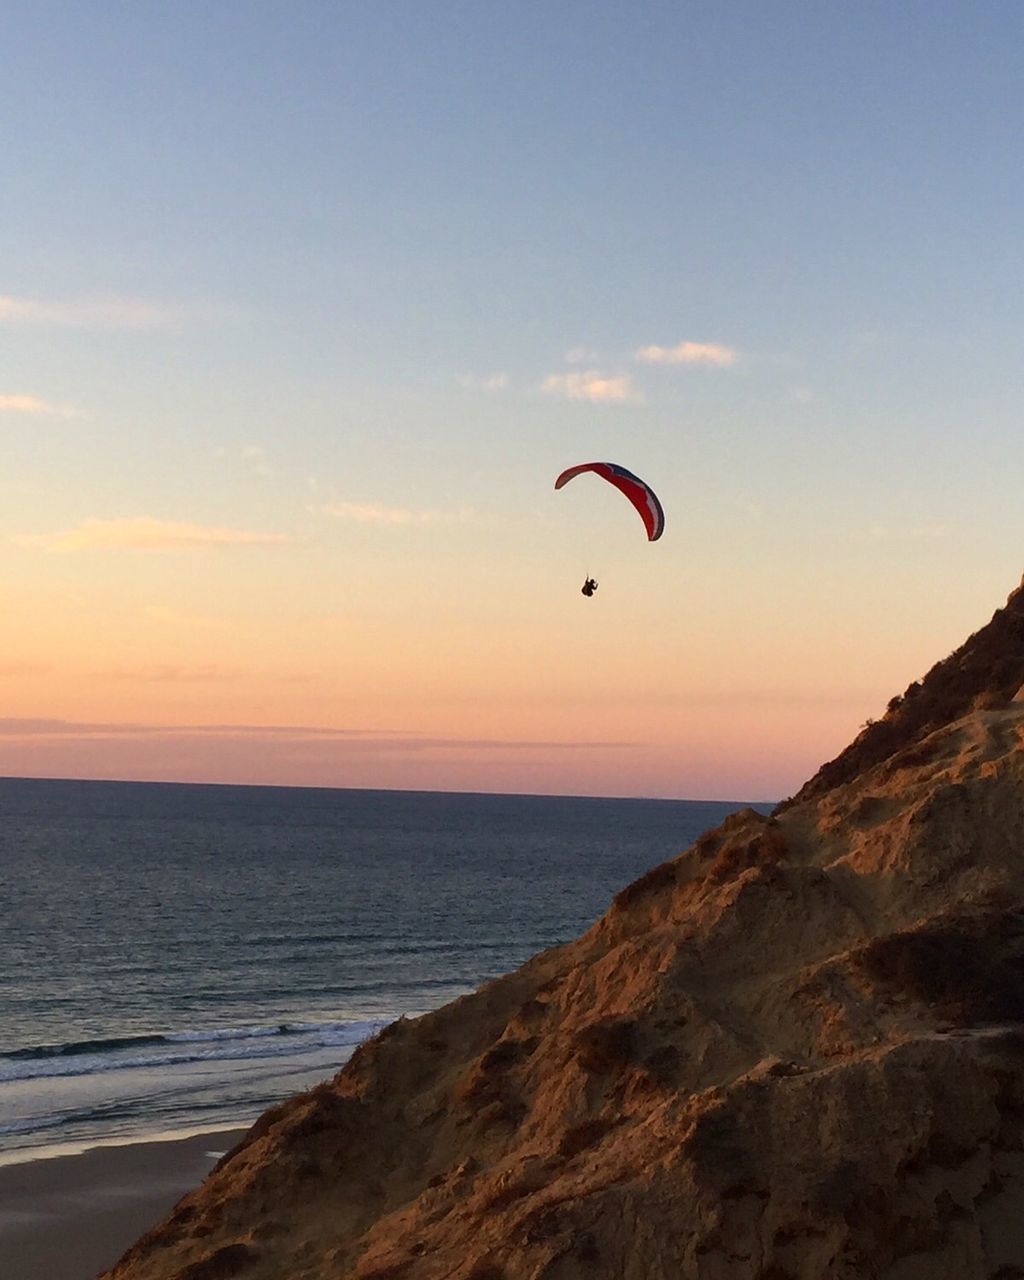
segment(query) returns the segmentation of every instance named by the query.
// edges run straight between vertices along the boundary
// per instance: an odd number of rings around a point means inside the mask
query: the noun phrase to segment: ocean
[[[0,1164],[114,1142],[248,1125],[270,1104],[333,1075],[360,1041],[399,1016],[424,1013],[519,965],[537,951],[575,938],[605,911],[614,893],[652,866],[676,853],[738,806],[731,803],[228,786],[0,779]]]

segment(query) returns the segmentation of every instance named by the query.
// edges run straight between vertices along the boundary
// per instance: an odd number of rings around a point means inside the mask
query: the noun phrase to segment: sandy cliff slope
[[[746,809],[626,889],[586,935],[424,1018],[398,1022],[359,1050],[335,1080],[269,1111],[204,1183],[108,1273],[110,1280],[327,1280],[574,1280],[585,1277],[632,1280],[1011,1280],[1024,1275],[1024,708],[1011,699],[1024,681],[1024,599],[1015,594],[990,624],[892,706],[879,733],[869,730],[769,819]]]

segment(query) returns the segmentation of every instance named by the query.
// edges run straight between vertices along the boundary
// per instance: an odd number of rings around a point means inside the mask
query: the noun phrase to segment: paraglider
[[[556,491],[575,477],[585,472],[593,472],[617,488],[628,498],[642,519],[650,542],[660,538],[664,528],[664,514],[660,501],[649,485],[623,466],[607,462],[592,462],[571,467],[561,473],[555,481]]]
[[[585,472],[593,472],[621,491],[629,500],[640,516],[646,530],[649,541],[655,541],[660,538],[664,528],[664,514],[660,501],[649,485],[627,469],[618,464],[606,462],[591,462],[570,467],[559,475],[555,482],[556,491],[577,476]],[[598,586],[597,581],[588,574],[580,591],[588,598],[593,596]]]

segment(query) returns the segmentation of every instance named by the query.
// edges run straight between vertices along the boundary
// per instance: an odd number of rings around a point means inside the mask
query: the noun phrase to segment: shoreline
[[[93,1152],[136,1146],[156,1146],[166,1143],[182,1142],[194,1138],[213,1138],[229,1133],[245,1133],[258,1116],[239,1124],[226,1123],[190,1126],[172,1130],[155,1130],[106,1138],[85,1139],[64,1143],[54,1143],[38,1147],[22,1147],[6,1152],[0,1151],[0,1175],[8,1169],[38,1162],[70,1159]]]
[[[248,1126],[90,1147],[73,1153],[48,1154],[44,1151],[25,1160],[0,1165],[0,1258],[4,1259],[4,1274],[12,1280],[91,1280],[114,1263],[140,1235],[164,1217],[184,1194],[199,1184],[223,1154],[237,1144],[248,1130]]]

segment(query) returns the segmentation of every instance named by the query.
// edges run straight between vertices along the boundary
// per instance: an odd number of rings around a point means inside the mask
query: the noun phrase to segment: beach
[[[0,1257],[5,1280],[90,1280],[113,1263],[142,1233],[162,1219],[182,1195],[201,1181],[223,1153],[238,1143],[244,1129],[205,1133],[184,1138],[95,1147],[77,1154],[42,1158],[0,1167]]]

